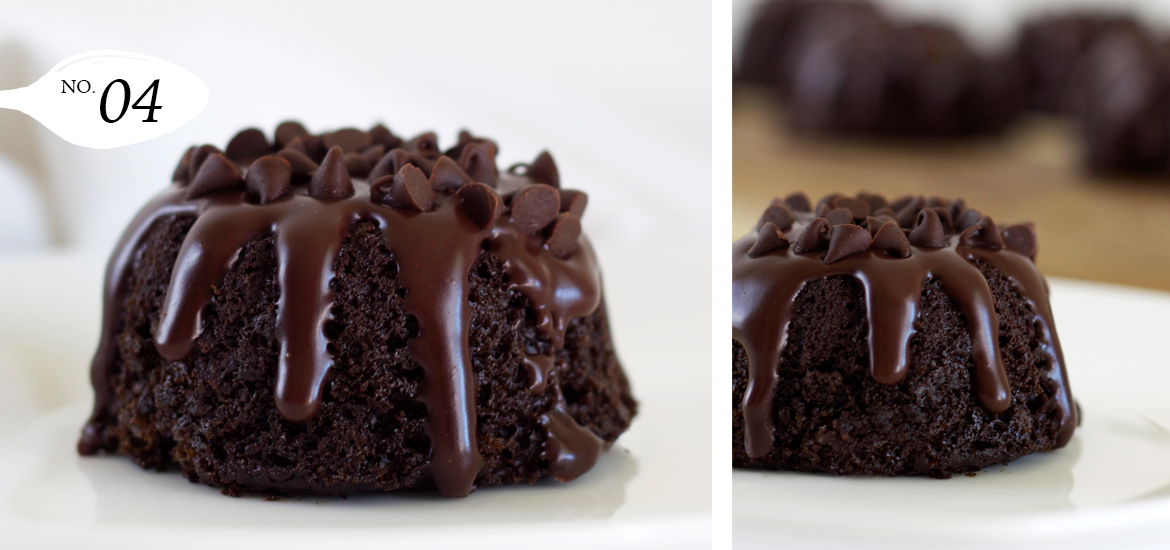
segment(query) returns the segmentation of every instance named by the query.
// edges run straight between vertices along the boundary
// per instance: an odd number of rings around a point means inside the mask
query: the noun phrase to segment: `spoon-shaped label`
[[[59,63],[43,77],[28,87],[0,92],[0,107],[23,111],[72,144],[98,149],[107,149],[142,142],[170,132],[190,120],[207,105],[209,94],[207,86],[193,74],[169,62],[136,53],[116,51],[96,51],[71,57]]]

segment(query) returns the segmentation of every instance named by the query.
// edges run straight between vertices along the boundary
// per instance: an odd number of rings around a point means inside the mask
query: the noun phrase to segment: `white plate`
[[[304,497],[269,501],[253,496],[231,499],[206,486],[188,483],[179,473],[146,472],[123,457],[77,457],[75,443],[88,409],[87,368],[97,332],[100,256],[32,257],[0,261],[0,375],[0,381],[31,379],[29,391],[48,404],[72,401],[16,429],[2,418],[28,417],[27,405],[14,408],[3,396],[21,394],[9,388],[0,390],[0,548],[251,548],[271,543],[290,549],[418,547],[441,548],[554,547],[567,548],[708,548],[711,528],[710,372],[709,269],[694,269],[687,258],[709,256],[706,251],[680,250],[627,254],[598,245],[617,348],[641,405],[632,427],[594,469],[574,482],[480,489],[464,500],[419,493],[360,495],[345,499]],[[24,363],[32,374],[15,375]]]
[[[855,478],[787,472],[734,471],[733,478],[733,523],[736,548],[763,548],[778,544],[801,548],[1016,548],[1170,548],[1170,374],[1170,294],[1107,285],[1052,279],[1050,283],[1055,320],[1067,363],[1072,393],[1082,407],[1083,421],[1067,448],[1032,455],[1007,465],[993,465],[974,477],[958,476],[948,480],[917,478]]]

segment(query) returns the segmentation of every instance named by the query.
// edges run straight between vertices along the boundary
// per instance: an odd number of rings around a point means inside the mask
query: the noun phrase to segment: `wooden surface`
[[[767,93],[757,89],[737,89],[734,97],[733,134],[733,223],[736,239],[751,230],[771,198],[803,190],[814,201],[831,192],[853,193],[864,191],[884,194],[889,198],[910,194],[966,199],[968,205],[993,218],[1001,226],[1031,220],[1036,224],[1039,241],[1038,265],[1045,274],[1170,290],[1170,180],[1090,177],[1084,173],[1079,162],[1080,149],[1072,122],[1062,118],[1030,116],[1002,137],[948,142],[899,142],[801,137],[785,130],[782,110]]]

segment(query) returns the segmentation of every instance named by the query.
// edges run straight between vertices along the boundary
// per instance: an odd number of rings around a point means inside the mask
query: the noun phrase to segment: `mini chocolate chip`
[[[764,211],[757,223],[757,230],[762,227],[766,223],[771,222],[782,230],[786,230],[793,225],[794,218],[786,206],[777,199]]]
[[[858,199],[866,202],[870,206],[871,212],[875,212],[880,209],[888,207],[888,203],[884,197],[880,195],[865,193],[863,192],[858,194]]]
[[[291,192],[292,165],[286,160],[276,155],[268,155],[259,158],[250,165],[245,178],[245,186],[250,196],[260,204],[266,204],[278,200]]]
[[[929,208],[932,210],[938,215],[945,228],[953,228],[953,219],[948,209],[944,207],[938,206]]]
[[[941,207],[945,207],[949,204],[942,199],[938,197],[932,197],[927,200],[925,207],[928,208]]]
[[[172,175],[172,181],[180,184],[180,186],[185,186],[189,181],[190,176],[189,169],[191,158],[196,148],[191,145],[185,152],[181,158],[179,163]]]
[[[835,226],[845,224],[852,224],[854,218],[852,213],[849,209],[843,208],[834,208],[827,213],[824,217],[829,223],[831,226]]]
[[[323,138],[320,136],[309,134],[299,137],[302,141],[305,150],[304,153],[316,162],[320,163],[324,158],[328,149],[324,145]]]
[[[372,163],[361,153],[350,152],[343,155],[343,161],[350,176],[354,178],[365,178],[370,172]]]
[[[205,159],[212,153],[219,153],[219,149],[212,145],[203,145],[196,148],[192,153],[189,165],[188,182],[193,181],[201,166]]]
[[[833,193],[824,197],[819,201],[818,201],[816,210],[819,213],[823,207],[827,207],[829,211],[832,210],[832,203],[838,198],[844,197],[839,193]]]
[[[896,222],[892,221],[888,221],[881,226],[874,235],[871,245],[871,248],[882,251],[890,257],[905,258],[911,256],[911,245],[906,235]]]
[[[839,225],[832,228],[830,235],[829,248],[824,260],[825,264],[831,264],[851,255],[868,250],[872,239],[868,231],[856,225]]]
[[[318,169],[314,174],[308,186],[309,195],[318,198],[344,198],[354,195],[354,186],[345,165],[343,149],[335,145],[329,149]]]
[[[875,234],[885,222],[887,221],[873,216],[867,216],[864,226],[866,230],[870,232],[871,236]]]
[[[890,208],[895,211],[900,211],[904,208],[909,204],[917,200],[919,198],[915,196],[904,196],[894,200],[894,201],[889,204]]]
[[[234,163],[221,153],[216,152],[208,155],[197,172],[186,194],[186,199],[193,199],[210,193],[242,187],[244,179],[240,171]]]
[[[465,129],[461,129],[458,134],[457,138],[457,142],[454,146],[443,152],[443,154],[457,160],[461,155],[464,148],[467,145],[482,140],[477,140],[472,133]]]
[[[959,198],[952,202],[948,208],[949,212],[951,215],[951,219],[957,222],[961,214],[967,209],[965,199]]]
[[[995,250],[1000,250],[1003,246],[1003,240],[993,220],[988,216],[984,216],[978,223],[966,229],[960,236],[960,243],[965,246],[988,248]]]
[[[419,135],[404,144],[403,148],[411,152],[417,152],[426,156],[437,159],[440,154],[436,134],[432,132],[428,132]]]
[[[557,167],[551,155],[546,151],[542,151],[529,166],[526,175],[533,183],[544,183],[556,188],[560,188],[559,175]]]
[[[537,233],[554,220],[559,212],[560,206],[560,195],[556,189],[546,184],[534,184],[526,187],[513,195],[510,202],[511,220],[522,230],[529,233]]]
[[[797,254],[804,254],[818,252],[828,249],[831,226],[825,218],[817,218],[811,222],[804,229],[797,238],[793,244],[793,252]]]
[[[939,248],[944,247],[948,244],[944,227],[936,212],[931,209],[924,209],[919,212],[914,229],[908,235],[909,241],[916,246],[931,248]]]
[[[580,218],[582,217],[587,204],[587,197],[586,193],[578,190],[564,189],[560,189],[560,208],[561,212],[568,212]]]
[[[260,157],[271,153],[271,149],[263,132],[254,128],[249,128],[238,133],[230,140],[225,150],[225,156],[234,161],[248,163]]]
[[[1037,238],[1034,226],[1031,222],[1021,224],[1013,225],[1003,230],[1002,236],[1007,245],[1012,249],[1034,260],[1038,251]]]
[[[303,177],[311,177],[319,167],[319,165],[302,152],[294,149],[284,149],[277,153],[277,156],[287,161],[290,165],[294,176]]]
[[[394,135],[387,127],[382,124],[376,124],[369,132],[372,144],[377,145],[382,145],[385,151],[400,147],[404,144],[403,140]]]
[[[455,196],[460,198],[462,211],[478,228],[484,229],[491,225],[503,211],[503,203],[494,189],[484,184],[476,182],[472,182],[460,187]]]
[[[791,210],[798,212],[811,212],[812,208],[807,195],[801,192],[797,192],[790,195],[783,200],[789,206]]]
[[[447,156],[441,156],[434,165],[430,178],[430,185],[434,191],[456,191],[465,185],[474,182],[459,166],[454,160]]]
[[[404,166],[394,177],[384,176],[375,181],[371,186],[371,196],[375,201],[401,208],[424,212],[430,209],[434,202],[434,193],[427,178],[419,168],[409,164]]]
[[[581,232],[581,225],[578,217],[570,213],[560,213],[546,232],[545,244],[548,249],[555,257],[563,259],[568,257],[579,248],[579,239]]]
[[[922,197],[917,197],[897,211],[897,218],[900,225],[905,228],[913,228],[919,213],[925,206],[925,199]]]
[[[299,136],[292,139],[281,148],[281,151],[296,151],[307,155],[307,147],[305,143],[305,136]]]
[[[766,222],[757,230],[757,239],[748,252],[749,258],[755,258],[773,251],[778,250],[787,249],[790,244],[783,232],[780,228],[771,222]]]
[[[374,166],[369,173],[369,179],[373,180],[386,176],[394,176],[402,167],[411,162],[410,153],[401,148],[397,148],[390,151],[382,156],[382,157]]]
[[[898,216],[897,212],[891,208],[887,206],[887,207],[880,208],[873,211],[872,215],[876,217],[881,217],[885,216],[890,218],[896,221]]]
[[[961,213],[955,222],[955,228],[957,232],[962,232],[974,225],[983,217],[977,210],[971,209],[967,209]]]
[[[832,202],[834,208],[843,208],[849,210],[852,214],[852,219],[857,220],[864,220],[872,211],[870,205],[864,201],[847,197],[840,197]]]
[[[477,143],[466,146],[463,150],[459,159],[459,165],[473,180],[493,186],[497,185],[498,175],[498,170],[495,163],[495,155],[494,148],[486,144]],[[529,177],[531,178],[533,168],[529,167]]]
[[[824,218],[823,217],[827,216],[828,212],[833,209],[831,205],[827,204],[819,204],[816,209],[815,216]]]
[[[377,164],[385,154],[386,148],[380,144],[374,144],[360,153],[369,161],[371,167]]]
[[[293,139],[308,134],[308,132],[303,125],[295,121],[286,121],[279,124],[275,129],[274,136],[278,150],[286,148]]]
[[[344,153],[358,153],[365,149],[371,145],[371,136],[366,132],[353,128],[345,128],[323,135],[322,138],[324,146],[328,149],[335,147],[340,147]]]

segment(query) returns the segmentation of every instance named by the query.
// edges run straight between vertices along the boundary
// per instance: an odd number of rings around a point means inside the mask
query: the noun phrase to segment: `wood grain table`
[[[1038,265],[1045,274],[1170,290],[1170,179],[1087,176],[1080,166],[1080,149],[1072,120],[1029,115],[1003,137],[945,141],[889,141],[800,136],[785,130],[782,109],[764,89],[736,88],[733,111],[733,227],[736,238],[749,232],[771,198],[804,190],[814,202],[831,191],[851,194],[861,191],[880,193],[890,198],[910,194],[948,198],[963,197],[968,205],[992,217],[1001,226],[1030,220],[1036,224],[1039,241]]]

